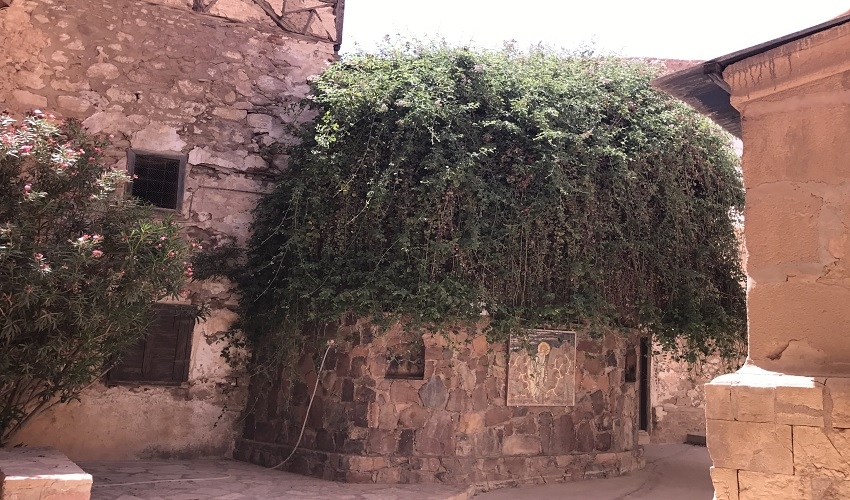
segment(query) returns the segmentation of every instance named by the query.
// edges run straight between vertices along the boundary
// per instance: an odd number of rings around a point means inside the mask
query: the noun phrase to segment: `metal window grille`
[[[181,159],[145,154],[135,154],[133,158],[132,171],[133,177],[131,194],[157,207],[169,209],[179,209],[179,205],[181,193]]]

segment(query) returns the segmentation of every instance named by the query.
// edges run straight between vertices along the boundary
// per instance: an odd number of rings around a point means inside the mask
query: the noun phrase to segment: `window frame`
[[[120,366],[123,360],[113,364],[104,377],[105,384],[109,386],[139,386],[143,385],[158,386],[182,386],[188,383],[192,356],[192,347],[194,338],[194,328],[196,324],[193,307],[185,304],[156,303],[152,307],[155,317],[151,324],[152,327],[157,320],[156,316],[165,312],[177,322],[181,319],[190,320],[191,327],[187,325],[187,331],[182,332],[178,330],[175,334],[176,340],[173,363],[183,363],[177,377],[172,374],[171,380],[145,380],[145,371],[153,369],[153,350],[156,344],[149,344],[151,338],[154,338],[154,333],[150,330],[146,331],[144,336],[136,341],[145,343],[141,353],[142,374],[140,379],[132,380],[117,378],[115,369]],[[134,344],[127,347],[124,356],[138,345]],[[178,322],[174,328],[181,328]]]
[[[128,195],[133,196],[133,177],[135,169],[137,156],[150,156],[179,161],[178,172],[178,180],[176,200],[176,208],[171,208],[161,207],[151,204],[155,210],[178,214],[182,213],[183,200],[185,193],[185,178],[186,168],[188,161],[188,155],[180,153],[166,152],[158,152],[135,148],[127,148],[127,171],[131,178],[131,181],[127,191]]]

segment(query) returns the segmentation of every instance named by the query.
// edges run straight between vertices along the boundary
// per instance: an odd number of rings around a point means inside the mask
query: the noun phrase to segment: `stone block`
[[[747,193],[748,199],[746,210],[747,224],[747,249],[749,257],[755,264],[755,269],[760,270],[765,267],[801,262],[818,262],[819,235],[818,218],[812,217],[820,208],[823,202],[822,198],[813,196],[810,191],[794,183],[771,183],[750,188]],[[788,238],[787,234],[794,234],[794,238]],[[752,264],[748,262],[748,271]]]
[[[793,474],[794,470],[792,451],[792,426],[771,423],[727,421],[708,419],[707,424],[707,446],[715,467],[782,474]]]
[[[541,442],[539,437],[535,436],[514,434],[505,438],[502,445],[502,454],[512,456],[519,455],[539,455],[541,451]]]
[[[749,320],[749,358],[765,370],[793,374],[804,374],[810,376],[828,376],[846,369],[846,361],[850,356],[850,343],[835,341],[836,332],[850,331],[850,315],[845,314],[845,306],[850,300],[850,290],[842,286],[829,285],[816,282],[811,277],[801,278],[796,281],[784,281],[777,283],[760,283],[750,287],[747,296]],[[817,267],[822,270],[822,263]]]
[[[817,383],[811,383],[807,386],[777,386],[776,391],[776,401],[775,405],[776,417],[775,422],[782,424],[821,427],[824,425],[824,414],[823,410],[824,394],[824,385]],[[804,377],[792,377],[796,379]]]
[[[439,409],[444,408],[448,399],[448,391],[441,377],[432,377],[429,381],[422,386],[419,391],[419,396],[424,406],[431,408]]]
[[[845,456],[850,456],[850,429],[826,429],[819,427],[795,426],[793,434],[793,444],[794,470],[796,474],[811,476],[843,479],[850,478],[850,463]]]
[[[88,68],[86,74],[90,78],[98,78],[104,80],[110,80],[118,78],[121,74],[118,68],[114,65],[110,63],[95,63]]]
[[[367,452],[373,454],[389,455],[396,451],[397,445],[395,435],[392,431],[373,429],[370,432],[367,442]]]
[[[273,117],[263,114],[247,114],[247,122],[249,127],[253,128],[255,132],[268,133],[271,131],[273,123]]]
[[[484,417],[484,425],[487,427],[491,427],[506,422],[511,419],[512,411],[510,407],[500,407],[496,406],[487,410]]]
[[[463,413],[460,417],[460,422],[457,430],[462,433],[473,434],[478,432],[484,429],[484,414],[480,413]]]
[[[811,482],[809,478],[802,476],[762,473],[742,470],[738,472],[739,500],[793,499],[805,500],[812,499]]]
[[[831,422],[833,428],[850,428],[850,378],[828,378],[826,381],[826,390],[832,402]]]
[[[415,429],[422,428],[430,414],[429,410],[418,405],[413,405],[400,412],[399,417],[399,425],[404,428],[410,428]]]
[[[850,481],[846,480],[842,480],[819,478],[811,478],[811,482],[812,498],[823,500],[845,500],[850,498]]]
[[[72,96],[60,96],[57,98],[58,106],[62,109],[78,113],[82,113],[88,110],[91,104],[84,99]]]
[[[23,90],[12,90],[12,96],[17,103],[22,107],[27,108],[44,108],[47,106],[48,102],[46,97]]]
[[[228,120],[237,121],[241,121],[247,117],[247,111],[238,109],[231,107],[216,107],[212,112],[212,114],[218,117]]]
[[[715,496],[714,500],[739,500],[738,470],[711,467],[710,472],[712,481],[715,491]]]
[[[747,384],[749,385],[737,385],[732,387],[731,396],[732,412],[735,420],[750,422],[775,422],[775,403],[776,391],[774,387],[761,387]]]
[[[86,473],[63,454],[53,449],[25,448],[0,449],[0,500],[37,500],[44,499],[89,500],[92,483],[92,476]]]
[[[731,385],[724,383],[716,383],[715,380],[704,385],[705,397],[705,418],[719,420],[734,420],[731,401]]]
[[[419,396],[417,390],[409,380],[395,380],[391,382],[390,393],[390,398],[396,403],[419,403]]]
[[[416,450],[423,455],[430,455],[443,456],[452,455],[455,450],[455,426],[450,415],[443,413],[435,413],[428,420],[423,428],[416,432],[415,437],[415,442]]]

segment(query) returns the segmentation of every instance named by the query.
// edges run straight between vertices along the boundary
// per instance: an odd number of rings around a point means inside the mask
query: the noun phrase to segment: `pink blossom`
[[[164,241],[168,238],[166,236],[162,236],[158,239],[160,239],[160,241]]]
[[[172,251],[168,253],[168,257],[171,258],[172,258],[176,255],[175,252]]]
[[[44,258],[43,254],[39,253],[35,253],[37,254],[34,254],[34,258],[39,261],[44,259]]]
[[[92,257],[96,258],[100,258],[103,254],[103,252],[99,250],[93,250],[92,253]]]
[[[24,187],[24,191],[26,192],[30,192],[32,188],[33,187],[29,184],[26,184]]]
[[[96,160],[92,157],[90,157],[89,156],[88,161],[91,161],[89,162]]]
[[[92,240],[95,242],[99,242],[103,240],[103,236],[99,234],[96,234],[92,236]]]
[[[25,153],[29,153],[33,148],[33,146],[31,145],[24,145],[20,147],[20,150]]]

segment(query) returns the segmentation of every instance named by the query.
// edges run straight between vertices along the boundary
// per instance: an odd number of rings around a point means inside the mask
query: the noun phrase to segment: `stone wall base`
[[[707,444],[713,462],[712,475],[716,500],[760,500],[770,498],[817,499],[850,499],[850,378],[792,376],[746,367],[736,373],[722,376],[706,385]]]
[[[623,452],[574,454],[551,456],[507,456],[487,458],[459,457],[419,457],[365,456],[300,449],[281,470],[333,480],[356,483],[435,483],[474,485],[482,491],[499,487],[569,481],[618,476],[644,467],[645,461],[642,446],[637,449]],[[238,438],[233,458],[271,468],[286,458],[292,450],[291,446],[265,443]]]
[[[86,473],[64,455],[54,449],[24,448],[13,448],[9,449],[0,449],[0,500],[89,500],[92,483],[92,476]]]

